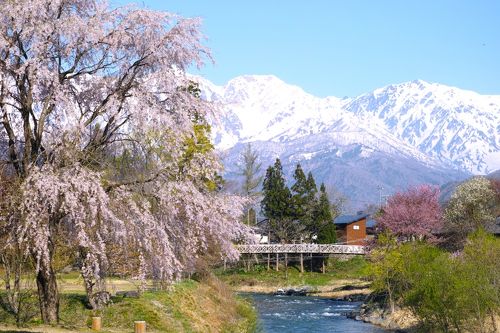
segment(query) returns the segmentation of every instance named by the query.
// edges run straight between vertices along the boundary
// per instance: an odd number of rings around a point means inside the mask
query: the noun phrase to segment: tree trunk
[[[87,296],[87,299],[90,306],[93,310],[101,309],[107,305],[110,301],[110,294],[106,291],[105,278],[102,264],[97,257],[87,252],[86,248],[80,248],[80,258],[82,262],[81,272]],[[101,269],[96,272],[96,268]]]
[[[388,288],[387,289],[388,293],[389,301],[391,312],[391,314],[394,314],[395,310],[395,303],[392,296],[392,291],[390,287]]]
[[[40,307],[42,321],[47,324],[57,323],[59,319],[58,315],[59,311],[59,296],[57,286],[56,275],[51,265],[44,264],[42,259],[39,272],[38,271],[36,278]]]

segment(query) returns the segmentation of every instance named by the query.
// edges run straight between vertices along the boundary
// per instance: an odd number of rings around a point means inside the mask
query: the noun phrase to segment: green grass
[[[368,275],[368,268],[369,264],[367,260],[362,256],[356,256],[351,259],[346,261],[336,260],[332,260],[328,268],[328,272],[337,278],[358,278],[365,279]]]
[[[148,328],[148,332],[163,332],[167,333],[188,332],[254,332],[257,321],[256,312],[248,301],[236,296],[228,290],[227,286],[213,277],[201,282],[186,280],[176,284],[168,291],[146,292],[137,298],[112,297],[113,303],[100,311],[94,311],[86,308],[85,295],[78,293],[62,293],[60,301],[60,332],[89,332],[92,316],[102,316],[103,332],[130,332],[133,327],[133,321],[142,320],[146,321]],[[15,325],[15,319],[0,307],[0,332],[4,332],[2,325]],[[26,326],[36,330],[41,321],[35,316]],[[36,297],[33,297],[32,301],[36,307]]]
[[[361,279],[366,278],[367,274],[368,263],[363,256],[356,256],[349,260],[345,261],[330,259],[327,269],[325,274],[318,272],[308,272],[300,273],[299,267],[289,265],[287,273],[283,267],[280,267],[280,271],[275,271],[273,268],[268,271],[266,266],[262,265],[256,265],[249,271],[245,272],[243,268],[230,269],[224,272],[222,269],[217,270],[217,275],[225,282],[232,286],[247,285],[278,286],[295,285],[324,286],[335,280],[342,279]]]

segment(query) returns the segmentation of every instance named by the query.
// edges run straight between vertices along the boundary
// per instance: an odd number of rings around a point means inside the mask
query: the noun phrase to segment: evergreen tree
[[[248,143],[245,149],[241,155],[243,162],[240,168],[240,175],[244,177],[242,188],[244,195],[252,197],[258,196],[260,193],[256,190],[259,186],[262,181],[263,177],[259,175],[261,171],[261,164],[258,160],[258,155],[256,151],[252,149],[251,143]]]
[[[263,199],[261,203],[261,207],[264,214],[267,218],[277,220],[291,217],[291,193],[286,185],[280,160],[276,159],[274,166],[269,166],[266,172],[266,175],[263,182]]]
[[[315,197],[317,193],[317,187],[315,181],[311,172],[309,172],[307,178],[306,184],[307,192],[310,198],[313,197]]]
[[[304,213],[303,222],[305,226],[309,238],[311,238],[319,232],[316,226],[316,208],[318,203],[317,194],[317,189],[315,181],[313,176],[311,172],[309,172],[307,177],[306,184],[306,191],[304,203]]]
[[[333,216],[329,199],[326,190],[324,183],[322,183],[320,189],[320,194],[317,207],[315,216],[317,228],[318,229],[317,240],[318,243],[323,244],[335,243],[337,239],[336,234],[335,226],[333,222]]]
[[[249,224],[253,221],[255,221],[255,209],[252,207],[255,202],[255,200],[261,193],[257,190],[260,185],[262,181],[263,177],[259,175],[261,171],[261,164],[258,160],[258,156],[257,152],[253,150],[251,145],[249,142],[245,149],[241,155],[243,164],[240,167],[240,175],[244,178],[242,186],[242,190],[243,194],[251,198],[253,202],[252,201],[246,209],[245,223]]]
[[[286,184],[283,174],[282,167],[280,160],[276,159],[274,166],[268,167],[263,183],[263,199],[261,203],[262,212],[269,220],[269,230],[274,234],[278,241],[286,243],[298,238],[304,229],[293,217],[292,200],[292,196],[290,191]]]
[[[292,201],[293,205],[293,216],[295,219],[303,221],[306,214],[307,208],[306,209],[308,198],[308,189],[306,176],[302,169],[300,164],[297,164],[294,174],[295,183],[292,185],[291,189],[293,193]]]

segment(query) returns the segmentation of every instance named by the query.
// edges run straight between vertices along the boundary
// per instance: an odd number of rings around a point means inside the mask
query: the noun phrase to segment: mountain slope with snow
[[[219,104],[223,111],[221,117],[212,120],[215,143],[218,148],[225,151],[228,178],[236,178],[236,166],[242,143],[252,142],[263,157],[264,165],[272,164],[274,157],[281,157],[286,171],[290,173],[296,163],[306,165],[318,175],[319,181],[324,181],[356,199],[360,202],[374,200],[378,197],[376,187],[384,187],[389,194],[408,185],[424,182],[440,185],[446,182],[462,179],[469,174],[482,174],[500,168],[500,96],[485,96],[472,92],[419,80],[385,87],[354,98],[319,98],[307,93],[299,87],[287,84],[274,76],[247,76],[236,77],[223,86],[217,86],[201,78],[197,78],[204,98]]]
[[[301,88],[287,84],[273,76],[241,76],[230,81],[222,88],[200,78],[200,84],[206,98],[224,105],[224,115],[215,126],[216,144],[220,149],[227,149],[242,141],[264,141],[283,142],[320,133],[331,133],[349,141],[370,141],[375,148],[385,150],[395,148],[424,162],[448,166],[474,173],[485,173],[500,168],[500,96],[484,96],[471,92],[419,80],[385,87],[355,98],[341,99],[335,97],[319,98],[304,92]]]
[[[375,126],[385,128],[402,140],[426,154],[446,163],[452,163],[455,167],[482,174],[500,168],[500,96],[485,96],[472,92],[419,80],[397,85],[392,85],[354,99],[346,109],[365,119],[370,119]]]

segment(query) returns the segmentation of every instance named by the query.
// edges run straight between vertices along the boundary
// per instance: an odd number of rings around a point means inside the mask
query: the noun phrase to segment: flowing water
[[[345,313],[359,309],[361,303],[357,302],[352,302],[336,301],[324,298],[299,296],[278,296],[259,294],[246,294],[251,298],[258,311],[262,332],[267,333],[285,333],[289,332],[300,333],[328,333],[332,332],[355,333],[383,333],[388,331],[370,324],[365,323],[346,318]]]

